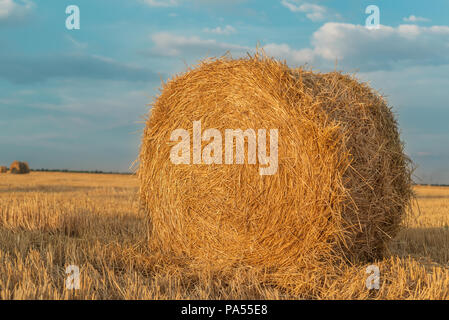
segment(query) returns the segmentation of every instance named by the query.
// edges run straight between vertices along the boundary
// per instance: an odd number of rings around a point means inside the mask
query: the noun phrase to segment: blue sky
[[[423,183],[449,183],[449,0],[422,1],[404,0],[364,1],[348,0],[332,1],[274,0],[270,1],[238,0],[74,0],[68,1],[0,0],[0,164],[7,164],[16,159],[28,161],[33,168],[47,168],[118,171],[128,171],[138,152],[144,117],[147,113],[153,96],[157,95],[161,80],[186,70],[186,66],[208,56],[219,56],[228,51],[236,57],[252,52],[257,45],[276,58],[284,59],[292,66],[309,65],[315,70],[325,71],[333,69],[337,58],[338,68],[348,73],[357,72],[357,77],[370,83],[385,96],[397,115],[407,152],[417,165],[415,181]],[[374,30],[365,29],[365,8],[372,4],[379,6],[381,28]],[[65,8],[70,5],[79,5],[81,30],[67,30]]]

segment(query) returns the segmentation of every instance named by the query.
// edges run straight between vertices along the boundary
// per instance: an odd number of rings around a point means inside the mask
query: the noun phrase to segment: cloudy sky
[[[185,70],[186,66],[208,56],[219,56],[228,51],[237,57],[253,51],[258,44],[270,55],[286,60],[291,66],[309,65],[316,70],[325,71],[333,69],[338,60],[338,68],[348,73],[353,73],[385,95],[397,114],[406,150],[417,166],[415,181],[423,183],[449,183],[449,0],[422,1],[406,0],[361,1],[357,0],[322,1],[282,0],[259,1],[251,0],[74,0],[68,1],[0,0],[0,164],[7,164],[16,159],[29,161],[32,168],[44,168],[127,171],[137,155],[144,117],[152,99],[158,92],[161,80]],[[380,28],[372,30],[365,27],[366,6],[376,4],[380,10]],[[80,30],[67,30],[66,25],[66,8],[76,4],[80,10]]]

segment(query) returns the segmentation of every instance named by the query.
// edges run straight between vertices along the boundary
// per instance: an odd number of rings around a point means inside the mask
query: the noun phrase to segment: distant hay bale
[[[13,174],[28,174],[30,171],[29,166],[27,162],[23,162],[15,161],[10,165],[10,173]]]
[[[8,168],[5,166],[0,166],[0,173],[7,173],[8,172]]]
[[[291,69],[285,64],[264,56],[236,60],[226,57],[207,61],[166,83],[154,103],[144,131],[139,160],[140,198],[148,213],[151,243],[164,252],[189,258],[195,264],[212,266],[222,270],[237,263],[272,270],[299,268],[312,270],[343,261],[366,261],[381,257],[387,242],[396,234],[412,195],[409,160],[404,154],[395,118],[383,98],[366,85],[338,72],[316,73],[302,69]],[[259,164],[249,164],[246,151],[244,164],[225,164],[223,151],[221,164],[192,164],[193,121],[201,121],[201,130],[216,128],[224,138],[226,129],[267,129],[267,153],[270,153],[268,129],[278,129],[278,171],[272,175],[260,175]],[[171,133],[180,128],[187,130],[190,136],[190,164],[174,164],[170,159],[172,148],[179,140],[171,141]],[[205,140],[201,150],[211,141]]]

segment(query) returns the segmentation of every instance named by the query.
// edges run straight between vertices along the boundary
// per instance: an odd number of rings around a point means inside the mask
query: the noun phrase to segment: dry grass
[[[449,299],[449,188],[416,187],[421,214],[406,221],[404,228],[389,246],[389,255],[384,259],[374,263],[380,267],[381,286],[379,291],[365,289],[366,263],[343,267],[331,277],[326,278],[310,275],[308,281],[298,282],[291,273],[285,276],[277,275],[290,290],[282,289],[269,280],[261,282],[256,270],[245,268],[237,268],[230,274],[224,275],[212,270],[195,271],[192,266],[186,265],[172,257],[161,255],[147,246],[145,217],[139,210],[138,187],[137,178],[130,176],[32,172],[29,176],[5,175],[0,178],[0,299],[246,299],[414,299]],[[81,289],[73,292],[65,289],[65,267],[72,264],[79,265],[81,270]]]

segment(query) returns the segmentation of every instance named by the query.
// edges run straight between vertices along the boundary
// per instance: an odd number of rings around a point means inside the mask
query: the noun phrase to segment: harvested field
[[[378,266],[380,271],[380,290],[368,290],[365,286],[367,264],[355,264],[337,271],[323,283],[321,279],[312,278],[306,283],[295,282],[295,278],[278,275],[287,290],[269,281],[261,282],[253,269],[236,268],[229,274],[223,275],[213,270],[198,270],[168,255],[164,256],[148,247],[145,214],[139,210],[138,182],[135,176],[32,172],[29,176],[5,175],[0,180],[0,299],[264,299],[449,299],[449,187],[414,187],[418,200],[413,207],[415,214],[403,224],[402,229],[390,244],[386,258],[369,263]],[[66,268],[70,265],[77,265],[80,269],[80,289],[71,291],[65,288]],[[418,216],[417,203],[421,212]]]

